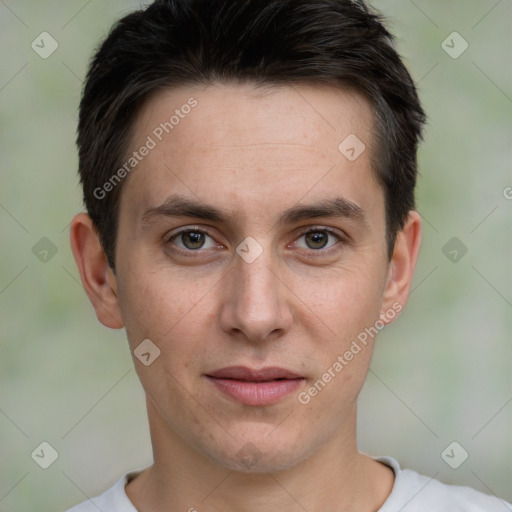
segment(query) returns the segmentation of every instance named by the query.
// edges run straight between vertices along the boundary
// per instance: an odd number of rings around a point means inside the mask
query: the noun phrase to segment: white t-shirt
[[[505,512],[512,511],[512,505],[496,497],[486,495],[467,487],[447,485],[431,478],[406,469],[402,470],[396,460],[390,457],[375,457],[375,459],[391,467],[395,474],[394,486],[390,495],[378,512]],[[125,490],[125,485],[141,471],[135,471],[126,474],[112,487],[101,495],[71,508],[66,512],[96,512],[100,510],[104,512],[138,512],[127,496]]]

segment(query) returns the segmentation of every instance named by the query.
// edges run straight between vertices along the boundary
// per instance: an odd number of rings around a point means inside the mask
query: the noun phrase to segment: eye
[[[183,230],[173,235],[168,241],[171,242],[179,248],[186,251],[196,251],[200,249],[208,249],[216,246],[216,242],[206,232],[195,229],[186,229],[188,230]]]
[[[341,236],[331,230],[323,228],[314,228],[316,229],[311,229],[301,235],[298,240],[304,239],[306,245],[302,245],[298,242],[296,243],[298,247],[305,249],[310,249],[315,251],[329,249],[341,240]]]

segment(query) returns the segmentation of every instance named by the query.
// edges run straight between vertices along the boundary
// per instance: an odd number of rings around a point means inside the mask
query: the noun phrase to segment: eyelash
[[[314,226],[302,232],[297,236],[300,238],[311,233],[316,233],[320,232],[325,233],[335,238],[340,242],[349,243],[347,236],[334,230],[333,229],[321,226]],[[171,243],[180,236],[187,233],[197,233],[206,235],[213,239],[215,238],[206,231],[197,227],[188,227],[186,228],[174,233],[169,237],[167,237],[166,243]],[[339,248],[335,247],[339,244],[335,244],[327,249],[301,249],[306,250],[312,254],[327,255]],[[194,250],[190,249],[186,250],[177,247],[176,252],[190,256],[196,253],[198,258],[205,251],[201,249]]]

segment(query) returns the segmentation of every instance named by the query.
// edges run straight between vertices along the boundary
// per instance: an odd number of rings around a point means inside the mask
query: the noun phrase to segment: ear
[[[101,245],[98,235],[90,217],[84,213],[79,213],[72,219],[70,231],[70,244],[81,278],[83,286],[95,310],[98,320],[107,327],[114,329],[119,329],[123,327],[121,311],[118,301],[116,279]]]
[[[389,267],[388,277],[383,297],[383,302],[381,312],[381,320],[385,323],[391,323],[395,317],[395,313],[390,319],[386,313],[386,311],[394,310],[394,312],[400,312],[407,302],[412,281],[414,269],[417,261],[421,240],[421,228],[422,224],[420,214],[412,209],[409,213],[404,226],[402,230],[397,233],[393,252]]]

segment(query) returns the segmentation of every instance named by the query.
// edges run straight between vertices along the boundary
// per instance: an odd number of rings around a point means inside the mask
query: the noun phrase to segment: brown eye
[[[183,243],[185,247],[192,250],[199,249],[203,246],[205,241],[203,233],[193,232],[187,232],[180,235]]]
[[[310,249],[322,249],[327,245],[328,241],[328,234],[324,232],[308,232],[305,236],[306,243]]]
[[[196,251],[200,249],[207,249],[215,246],[215,242],[206,232],[195,230],[183,230],[172,237],[169,241],[182,250],[191,251]]]
[[[307,249],[320,252],[320,251],[325,249],[327,250],[336,244],[342,237],[335,232],[327,229],[314,229],[306,232],[301,235],[296,243],[297,246],[303,249]]]

